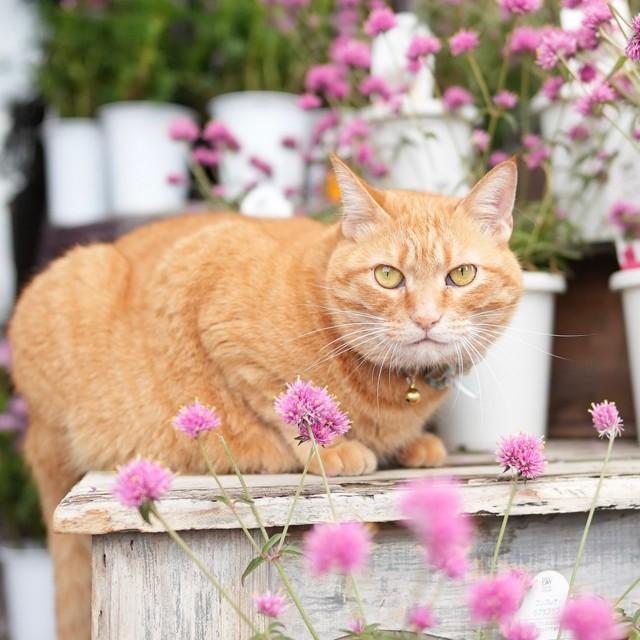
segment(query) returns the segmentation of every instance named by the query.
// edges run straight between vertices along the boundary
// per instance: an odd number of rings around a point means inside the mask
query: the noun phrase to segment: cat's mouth
[[[421,338],[409,344],[412,346],[424,344],[432,344],[445,345],[449,343],[447,342],[436,339],[430,336],[426,335]]]

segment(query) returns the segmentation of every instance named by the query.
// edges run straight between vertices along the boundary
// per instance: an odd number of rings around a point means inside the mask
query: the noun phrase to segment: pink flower
[[[583,25],[575,32],[575,36],[578,50],[583,51],[591,51],[597,49],[599,44],[598,37],[598,27],[585,26]]]
[[[541,0],[498,0],[498,4],[503,11],[509,14],[516,15],[522,15],[535,12],[541,8]]]
[[[489,160],[489,165],[492,167],[497,165],[506,160],[509,156],[505,151],[497,150],[490,155]]]
[[[640,127],[636,127],[632,132],[632,137],[636,140],[640,140]]]
[[[518,101],[518,96],[510,91],[504,90],[498,93],[494,96],[493,100],[496,105],[501,108],[508,109],[515,107]]]
[[[578,72],[581,81],[585,83],[589,83],[595,79],[597,75],[597,70],[594,64],[590,62],[585,62],[580,68]]]
[[[169,136],[174,140],[176,140],[192,142],[198,139],[200,132],[199,128],[195,122],[188,118],[180,118],[172,121],[169,126]]]
[[[169,490],[173,477],[170,471],[160,465],[145,459],[138,458],[119,469],[113,490],[113,494],[122,505],[131,508],[140,508],[143,504],[158,500]]]
[[[540,137],[534,134],[529,134],[522,136],[522,143],[526,148],[531,149],[536,148],[542,145],[542,141]]]
[[[310,93],[306,93],[299,97],[297,103],[300,108],[304,110],[310,110],[315,109],[321,106],[321,101],[319,97],[315,95]]]
[[[529,151],[523,156],[528,168],[533,169],[538,168],[546,160],[550,157],[551,153],[549,148],[545,145],[539,137],[533,134],[526,134],[522,140],[523,144]]]
[[[515,622],[501,628],[501,633],[504,639],[505,640],[537,640],[539,637],[539,630],[535,625],[524,622]]]
[[[389,8],[379,8],[372,11],[364,25],[365,31],[369,36],[373,37],[388,31],[396,26],[396,20],[395,15]]]
[[[545,29],[542,34],[541,40],[537,52],[537,64],[546,70],[551,70],[557,65],[561,57],[565,59],[570,59],[576,54],[577,48],[576,36],[559,28],[551,27]]]
[[[258,157],[259,156],[252,155],[249,159],[250,165],[268,177],[271,177],[273,173],[273,169],[270,163]]]
[[[524,591],[521,581],[510,573],[505,573],[484,578],[472,585],[469,591],[469,609],[472,619],[475,623],[486,624],[495,622],[503,624],[509,622],[518,610],[524,596]]]
[[[408,616],[408,623],[411,630],[418,632],[420,632],[433,627],[436,621],[432,611],[430,607],[426,605],[422,606],[417,606],[411,609]]]
[[[197,164],[205,166],[218,166],[220,159],[220,153],[210,148],[200,146],[195,148],[192,152],[192,160]]]
[[[464,53],[470,52],[476,49],[479,43],[478,34],[474,31],[461,29],[449,39],[449,44],[452,55],[458,56]]]
[[[285,601],[282,595],[270,591],[267,591],[263,594],[254,596],[254,599],[257,613],[272,618],[278,618],[286,608]]]
[[[368,69],[371,63],[371,54],[369,45],[365,42],[354,39],[350,39],[338,38],[333,44],[331,48],[331,58],[334,62],[360,69]]]
[[[392,95],[391,89],[387,83],[383,78],[376,76],[368,76],[359,83],[358,90],[360,94],[366,97],[374,96],[378,96],[384,100],[390,99]]]
[[[514,29],[509,44],[510,51],[514,54],[521,53],[535,53],[540,41],[540,35],[539,31],[531,27],[525,26]]]
[[[356,634],[360,634],[364,632],[365,628],[365,623],[362,619],[357,619],[350,623],[349,628],[352,632]]]
[[[296,138],[292,136],[284,136],[281,141],[281,145],[285,148],[289,149],[294,150],[298,148],[298,142]]]
[[[626,633],[621,624],[617,621],[615,612],[610,603],[600,597],[592,595],[583,595],[570,600],[565,606],[560,617],[560,628],[572,632],[573,640],[621,640],[626,637]]]
[[[355,140],[363,140],[370,134],[369,127],[365,121],[355,118],[347,123],[343,128],[339,135],[338,140],[339,144],[342,145],[349,146]]]
[[[592,0],[584,6],[584,16],[582,22],[582,26],[596,30],[595,29],[609,22],[613,16],[605,0]]]
[[[371,549],[371,536],[366,526],[358,522],[344,522],[338,523],[317,524],[304,536],[304,551],[310,568],[315,575],[323,575],[333,570],[343,574],[352,574],[362,569],[365,565]]]
[[[202,137],[213,146],[222,149],[227,149],[235,152],[241,148],[237,140],[223,123],[219,121],[211,121],[206,126]]]
[[[168,184],[176,186],[180,186],[186,184],[188,181],[186,176],[182,174],[176,173],[172,173],[167,175],[166,179]]]
[[[329,98],[341,99],[346,97],[349,92],[349,86],[345,78],[345,73],[344,68],[333,64],[319,64],[311,67],[307,72],[305,80],[305,87],[309,92],[316,93],[325,93]]]
[[[456,485],[449,480],[440,479],[421,479],[408,483],[398,498],[398,509],[403,518],[407,520],[406,524],[414,533],[425,548],[426,559],[429,564],[452,578],[460,578],[468,571],[467,550],[471,542],[472,534],[471,522],[468,516],[462,512],[462,502],[460,493]]]
[[[411,41],[407,50],[406,55],[407,59],[411,62],[416,62],[428,55],[433,55],[439,52],[441,48],[441,43],[437,38],[427,35],[415,35]]]
[[[632,19],[632,33],[625,47],[625,53],[630,60],[635,61],[640,61],[640,13]]]
[[[619,413],[615,403],[604,400],[603,402],[597,403],[592,403],[591,408],[588,410],[592,417],[592,422],[598,433],[599,437],[607,436],[610,439],[620,436],[623,430],[623,421]]]
[[[588,94],[577,99],[575,105],[578,112],[585,116],[592,115],[596,115],[600,106],[614,102],[618,98],[616,91],[608,83],[603,81],[599,84]]]
[[[543,455],[544,439],[528,434],[521,433],[515,435],[507,436],[502,439],[496,452],[497,460],[505,471],[509,470],[526,479],[535,479],[544,472],[545,460]]]
[[[557,100],[560,95],[560,92],[564,84],[564,79],[560,76],[551,76],[545,80],[542,86],[541,92],[548,100],[553,101]]]
[[[276,413],[285,423],[294,426],[298,429],[298,440],[304,442],[310,440],[310,431],[317,443],[323,446],[330,444],[336,436],[344,435],[350,428],[350,422],[346,414],[340,410],[336,401],[325,389],[304,381],[298,378],[295,382],[288,384],[286,391],[276,398],[274,405]]]
[[[314,125],[312,133],[312,142],[316,145],[321,142],[323,135],[328,131],[337,127],[340,121],[340,117],[337,111],[329,111],[329,112],[320,117]]]
[[[589,128],[582,124],[578,124],[571,128],[568,133],[570,140],[578,142],[583,141],[589,138],[591,134]]]
[[[214,408],[208,407],[195,400],[192,404],[183,406],[173,420],[172,424],[177,429],[191,438],[197,438],[201,433],[205,433],[219,428],[221,421]]]
[[[389,171],[389,167],[381,161],[376,160],[372,160],[369,164],[369,169],[372,175],[377,178],[381,178],[387,175]]]
[[[609,214],[609,223],[623,232],[624,236],[632,238],[636,236],[636,230],[640,228],[640,207],[630,202],[619,200],[612,205]]]
[[[490,142],[489,135],[485,130],[481,129],[474,129],[471,136],[471,141],[472,145],[476,150],[480,152],[484,152],[488,147]]]
[[[453,112],[463,106],[473,104],[473,98],[471,94],[461,86],[453,85],[445,90],[443,94],[443,103],[447,111]]]

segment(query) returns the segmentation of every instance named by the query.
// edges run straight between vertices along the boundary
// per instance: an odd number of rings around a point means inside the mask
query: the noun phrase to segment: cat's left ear
[[[508,243],[513,227],[513,219],[512,215],[517,189],[517,164],[513,157],[496,166],[478,181],[471,191],[461,202],[457,208],[462,208],[479,222],[484,230],[502,243]]]
[[[361,179],[341,160],[333,153],[330,159],[341,192],[342,210],[341,224],[343,235],[350,239],[357,240],[365,236],[378,224],[389,220],[389,216],[375,199],[368,185]]]

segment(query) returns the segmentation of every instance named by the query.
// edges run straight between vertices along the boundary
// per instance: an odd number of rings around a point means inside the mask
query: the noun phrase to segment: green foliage
[[[270,623],[265,631],[254,635],[250,640],[291,640],[293,639],[284,634],[285,628],[283,624],[277,621],[275,621]]]

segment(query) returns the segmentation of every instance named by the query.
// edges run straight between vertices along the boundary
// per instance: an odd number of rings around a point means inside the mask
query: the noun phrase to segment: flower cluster
[[[345,575],[359,572],[365,565],[371,550],[371,534],[366,526],[358,522],[316,524],[304,537],[304,552],[310,569],[316,575],[323,575],[333,570]]]
[[[498,462],[506,471],[510,471],[528,480],[537,478],[544,471],[545,461],[543,453],[545,439],[528,434],[521,433],[503,438],[496,453]]]
[[[592,417],[593,426],[597,430],[599,437],[606,437],[612,439],[620,436],[623,430],[623,421],[619,413],[615,403],[604,400],[603,402],[597,403],[592,403],[591,408],[588,410]]]
[[[523,583],[519,576],[511,572],[506,572],[498,575],[484,578],[473,584],[469,591],[469,610],[473,621],[477,623],[486,624],[496,623],[501,624],[507,624],[511,622],[518,610],[525,594]]]
[[[113,493],[120,503],[129,508],[140,508],[147,503],[153,502],[160,499],[170,488],[173,478],[172,473],[162,466],[149,460],[140,458],[132,461],[119,469],[115,484],[113,489]]]
[[[182,407],[173,420],[173,426],[191,438],[197,438],[201,433],[205,433],[217,429],[220,425],[220,419],[214,408],[209,408],[197,401],[193,403]]]

